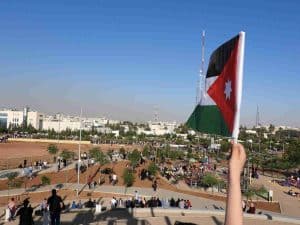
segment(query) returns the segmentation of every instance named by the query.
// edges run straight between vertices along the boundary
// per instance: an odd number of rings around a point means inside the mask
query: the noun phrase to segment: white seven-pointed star
[[[227,99],[230,99],[230,97],[232,90],[231,85],[231,81],[229,80],[227,80],[225,84],[225,88],[224,93],[227,101]]]

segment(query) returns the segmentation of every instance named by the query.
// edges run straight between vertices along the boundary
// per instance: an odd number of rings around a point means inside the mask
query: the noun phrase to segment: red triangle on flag
[[[234,123],[236,108],[236,102],[237,80],[237,63],[238,41],[235,46],[231,53],[230,57],[227,62],[224,66],[222,71],[216,80],[210,87],[207,92],[209,96],[213,99],[220,110],[227,125],[230,132],[233,132]]]

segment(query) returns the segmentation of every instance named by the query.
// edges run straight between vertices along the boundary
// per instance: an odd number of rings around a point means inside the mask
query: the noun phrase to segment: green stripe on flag
[[[187,126],[195,130],[196,131],[211,134],[218,134],[224,136],[231,136],[231,134],[227,127],[227,126],[219,109],[216,105],[197,105],[197,106],[190,117],[187,122]]]

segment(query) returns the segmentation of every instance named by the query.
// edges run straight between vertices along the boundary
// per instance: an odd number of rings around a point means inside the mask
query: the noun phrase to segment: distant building
[[[77,117],[65,116],[61,114],[58,114],[54,116],[46,116],[43,122],[43,130],[53,130],[57,132],[69,129],[70,130],[75,131],[80,129],[80,119]]]
[[[255,130],[246,130],[245,133],[248,134],[252,134],[256,135],[257,133],[257,131]]]
[[[41,130],[43,127],[43,122],[44,114],[40,113],[36,111],[30,111],[28,107],[25,107],[24,110],[10,109],[4,109],[0,110],[0,126],[5,128],[14,127],[19,127],[32,125],[31,126],[38,130]]]
[[[141,127],[138,128],[137,133],[138,134],[143,134],[141,133],[148,135],[157,135],[174,134],[175,132],[175,128],[179,127],[178,126],[176,122],[153,122],[149,121],[147,125],[149,126],[147,128]]]

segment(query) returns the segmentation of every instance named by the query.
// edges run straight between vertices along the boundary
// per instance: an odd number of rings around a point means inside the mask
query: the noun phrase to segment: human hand
[[[240,176],[240,174],[243,169],[244,165],[246,161],[246,154],[243,145],[242,145],[238,143],[232,143],[231,151],[231,155],[229,161],[229,174],[231,178],[239,178]]]

